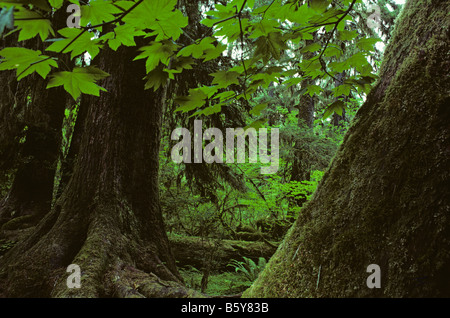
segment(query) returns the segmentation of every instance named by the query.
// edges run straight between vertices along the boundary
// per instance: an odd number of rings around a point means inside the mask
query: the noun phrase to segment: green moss
[[[222,273],[214,273],[209,276],[208,281],[208,286],[205,292],[206,295],[217,296],[241,294],[245,290],[250,287],[251,283],[247,280],[245,276],[240,273],[228,272]],[[185,269],[180,269],[180,273],[182,276],[188,288],[191,288],[200,292],[201,290],[201,282],[203,275],[202,273],[194,268],[189,268]]]
[[[0,239],[0,255],[2,255],[4,254],[13,247],[17,242],[15,241],[3,239]]]
[[[26,215],[18,217],[17,217],[5,223],[1,228],[1,230],[5,231],[6,230],[14,230],[32,225],[34,221],[34,216],[32,215]]]

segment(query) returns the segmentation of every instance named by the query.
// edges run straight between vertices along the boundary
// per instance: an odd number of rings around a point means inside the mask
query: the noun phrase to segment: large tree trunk
[[[17,245],[7,254],[0,261],[7,296],[99,297],[104,296],[185,296],[190,293],[182,286],[182,279],[177,270],[164,227],[160,209],[158,187],[158,159],[162,110],[166,94],[163,88],[155,92],[143,89],[144,64],[131,61],[137,54],[137,49],[120,47],[116,53],[105,48],[96,64],[111,75],[101,84],[109,91],[102,94],[88,110],[80,148],[72,177],[54,208],[39,224],[31,236]],[[65,268],[70,264],[79,264],[82,273],[80,289],[67,289]],[[161,285],[160,280],[168,281]]]
[[[8,192],[0,202],[0,226],[6,222],[11,221],[5,228],[9,229],[19,226],[25,222],[35,222],[41,219],[49,210],[51,206],[55,173],[60,148],[61,134],[61,129],[67,97],[62,86],[52,91],[46,90],[48,79],[44,79],[35,73],[23,79],[19,83],[15,79],[15,72],[2,72],[0,76],[0,82],[5,82],[6,92],[5,96],[0,98],[0,110],[2,117],[0,144],[0,168],[10,174],[15,168],[14,180]],[[38,37],[22,43],[26,47],[42,51],[45,45]],[[55,20],[56,26],[65,25],[67,14],[64,10],[60,10],[55,13]],[[4,44],[8,46],[17,45],[17,36],[11,36],[10,40],[4,40]],[[62,57],[66,64],[70,64],[67,58]],[[20,139],[24,140],[21,144]]]
[[[433,1],[417,0],[407,2],[398,21],[391,44],[387,48],[379,80],[358,114],[331,166],[324,176],[313,198],[307,205],[264,271],[250,289],[244,293],[244,297],[450,297],[450,291],[450,172],[450,147],[449,48],[448,36],[450,3],[446,1]],[[381,288],[369,289],[366,282],[370,274],[366,268],[371,264],[378,264],[381,270]]]

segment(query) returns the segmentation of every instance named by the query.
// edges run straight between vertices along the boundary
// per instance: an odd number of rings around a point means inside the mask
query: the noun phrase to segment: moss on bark
[[[142,280],[146,280],[146,291],[140,294],[154,295],[149,290],[159,291],[161,296],[177,296],[191,293],[184,285],[177,270],[164,227],[159,202],[158,173],[158,160],[162,111],[166,95],[164,88],[157,91],[144,90],[145,66],[141,63],[132,61],[137,54],[137,48],[120,47],[116,52],[105,48],[94,62],[111,75],[102,83],[109,93],[102,93],[89,108],[77,160],[72,177],[54,207],[39,223],[30,235],[0,258],[0,285],[7,297],[99,297],[118,296],[129,297],[137,295],[131,292],[135,284],[143,284]],[[67,277],[66,268],[71,264],[77,264],[81,270],[81,288],[69,289],[66,284]],[[109,278],[115,273],[128,278],[113,281]]]
[[[449,57],[449,21],[450,3],[446,1],[417,0],[407,2],[397,22],[392,41],[387,47],[379,80],[358,114],[342,145],[314,195],[257,281],[244,293],[244,297],[450,297],[450,183],[450,138]],[[365,282],[369,275],[366,271],[368,264],[378,264],[381,268],[381,289],[369,289]]]

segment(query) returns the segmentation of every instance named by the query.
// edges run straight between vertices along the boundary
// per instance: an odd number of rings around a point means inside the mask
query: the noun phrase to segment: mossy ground
[[[228,272],[216,272],[211,274],[210,274],[207,287],[204,293],[211,296],[216,296],[235,295],[240,294],[250,286],[253,282],[248,281],[242,273]],[[201,292],[201,282],[203,275],[202,273],[194,268],[184,268],[179,270],[181,275],[182,275],[187,287]]]

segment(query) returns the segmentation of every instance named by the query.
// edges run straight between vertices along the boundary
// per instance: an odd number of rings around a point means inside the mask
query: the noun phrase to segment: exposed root
[[[146,273],[131,266],[125,265],[119,263],[113,270],[109,271],[105,278],[108,291],[111,297],[128,298],[140,298],[144,297],[149,298],[206,298],[206,296],[194,290],[187,288],[179,283],[171,281],[164,281],[159,278],[153,273]]]

